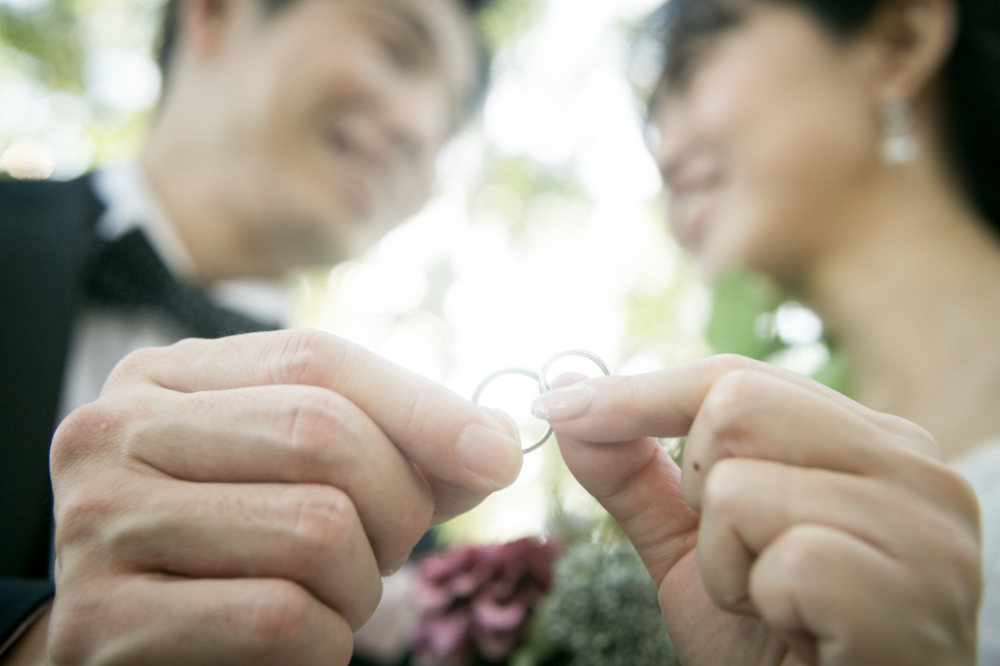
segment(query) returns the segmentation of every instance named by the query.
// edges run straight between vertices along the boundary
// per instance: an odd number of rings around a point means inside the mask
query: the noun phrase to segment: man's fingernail
[[[537,418],[549,421],[564,421],[580,417],[587,413],[593,404],[596,395],[592,387],[585,384],[575,384],[565,388],[555,389],[540,396],[533,401],[530,412]]]
[[[515,438],[520,445],[521,440],[519,428],[513,418],[503,411],[499,409],[488,407],[484,407],[504,429],[500,434],[509,434]]]
[[[498,430],[478,424],[472,424],[463,431],[458,441],[458,456],[463,465],[473,473],[487,480],[501,488],[508,486],[516,480],[523,463],[523,455],[520,443],[509,435],[501,434]]]

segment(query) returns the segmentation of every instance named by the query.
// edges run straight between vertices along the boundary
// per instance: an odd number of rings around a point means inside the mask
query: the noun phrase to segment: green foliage
[[[501,2],[494,2],[487,8],[483,10],[480,20],[481,29],[488,45],[491,49],[496,50],[519,34],[532,20],[542,5],[538,0],[506,0]]]
[[[771,282],[761,277],[738,272],[731,272],[720,278],[715,286],[713,306],[713,315],[706,332],[707,339],[715,352],[737,354],[760,360],[764,359],[780,350],[783,345],[777,337],[761,330],[762,315],[775,312],[783,301],[781,293]]]
[[[54,178],[69,178],[89,169],[136,156],[147,132],[151,109],[107,98],[110,76],[107,63],[148,55],[159,20],[160,0],[31,0],[0,5],[0,98],[9,104],[30,105],[30,112],[17,105],[12,113],[0,114],[0,155],[17,140],[30,138],[48,147],[55,158]],[[120,80],[123,90],[135,80]],[[149,89],[149,73],[141,85]]]
[[[718,280],[714,293],[713,313],[705,335],[715,353],[733,353],[764,361],[770,360],[791,347],[778,337],[773,325],[777,310],[787,302],[787,298],[774,283],[762,276],[736,271],[727,274]],[[846,395],[850,395],[850,370],[844,358],[831,350],[829,362],[812,375],[813,379]]]
[[[17,53],[10,53],[13,67],[27,72],[46,87],[82,91],[82,65],[85,60],[85,51],[80,34],[80,20],[75,4],[72,0],[52,0],[43,9],[27,12],[17,12],[5,6],[0,8],[0,44]]]
[[[571,656],[570,666],[670,666],[678,663],[664,625],[658,601],[657,589],[640,559],[630,545],[620,545],[609,550],[601,545],[589,543],[573,547],[558,563],[555,583],[541,615],[544,634],[552,645],[560,647]]]
[[[813,379],[845,395],[851,395],[851,375],[850,368],[845,358],[840,354],[833,352],[830,362],[813,375]]]

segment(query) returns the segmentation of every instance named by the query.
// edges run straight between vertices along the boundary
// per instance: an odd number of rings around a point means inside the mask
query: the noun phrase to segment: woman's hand
[[[535,413],[549,418],[571,471],[616,519],[639,552],[659,588],[661,608],[673,642],[685,666],[720,664],[922,665],[974,664],[980,581],[978,507],[971,488],[938,460],[936,444],[924,430],[899,418],[877,413],[798,375],[738,357],[720,356],[641,376],[587,380],[549,393],[536,400]],[[682,472],[654,438],[688,436]]]

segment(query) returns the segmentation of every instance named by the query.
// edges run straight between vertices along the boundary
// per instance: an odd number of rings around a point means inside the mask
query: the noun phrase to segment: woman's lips
[[[701,246],[705,236],[709,221],[716,206],[716,192],[710,188],[689,188],[680,192],[671,192],[669,196],[669,222],[676,238],[680,244],[691,251],[697,251]]]
[[[698,252],[704,239],[707,227],[712,216],[723,184],[724,174],[719,156],[708,148],[683,152],[670,162],[663,171],[664,181],[668,193],[669,223],[679,243],[692,252]]]

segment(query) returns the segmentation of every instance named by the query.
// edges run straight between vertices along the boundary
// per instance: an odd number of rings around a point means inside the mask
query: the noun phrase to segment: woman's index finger
[[[734,355],[720,355],[676,365],[666,369],[641,375],[604,377],[586,380],[572,386],[552,391],[535,400],[534,414],[548,420],[557,431],[578,439],[595,443],[627,441],[646,436],[669,438],[687,436],[708,395],[719,380],[734,372],[759,372],[788,382],[818,395],[880,427],[894,424],[896,420],[877,413],[851,400],[840,393],[796,373],[761,362]]]

